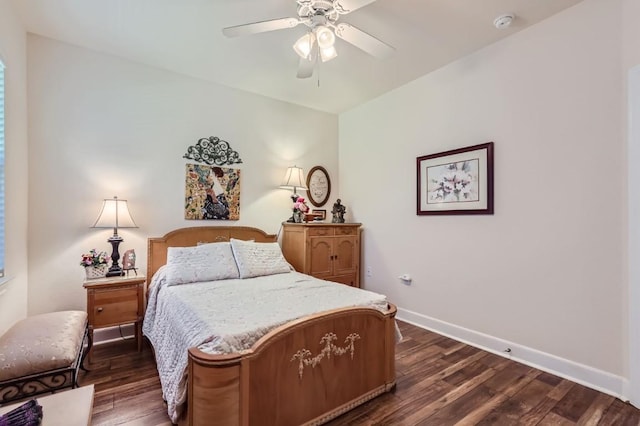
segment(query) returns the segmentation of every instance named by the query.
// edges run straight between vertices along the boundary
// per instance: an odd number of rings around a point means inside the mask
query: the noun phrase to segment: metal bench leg
[[[82,348],[83,352],[82,357],[80,363],[80,367],[83,371],[87,372],[91,371],[84,366],[85,360],[89,353],[93,345],[93,338],[92,333],[88,333],[88,325],[85,331],[85,339],[83,339],[83,346]],[[87,340],[88,342],[86,350],[84,350],[84,340]]]

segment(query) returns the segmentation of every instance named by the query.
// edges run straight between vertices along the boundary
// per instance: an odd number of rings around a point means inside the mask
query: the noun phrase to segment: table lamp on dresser
[[[305,178],[303,169],[294,165],[295,166],[288,167],[287,169],[280,188],[288,189],[292,189],[293,191],[291,198],[294,204],[296,203],[299,197],[297,193],[297,189],[307,190],[305,182]],[[294,218],[292,214],[292,217],[288,219],[288,222],[294,222]]]

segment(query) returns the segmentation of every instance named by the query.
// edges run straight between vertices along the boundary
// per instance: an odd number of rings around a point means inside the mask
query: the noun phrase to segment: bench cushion
[[[68,367],[72,365],[78,356],[83,343],[84,333],[87,321],[87,314],[83,311],[62,311],[28,317],[12,326],[4,335],[0,336],[0,382],[20,377]]]

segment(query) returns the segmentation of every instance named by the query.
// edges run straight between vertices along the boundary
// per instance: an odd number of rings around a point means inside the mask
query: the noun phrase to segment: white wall
[[[27,312],[27,194],[26,187],[28,179],[27,150],[27,117],[26,34],[24,29],[8,0],[0,0],[0,59],[5,65],[5,206],[6,210],[5,223],[5,272],[8,277],[13,277],[8,283],[0,288],[0,334],[18,320],[24,318]]]
[[[628,319],[629,337],[626,362],[629,368],[630,388],[628,392],[630,400],[635,406],[640,406],[640,349],[640,266],[636,260],[640,257],[640,193],[639,174],[636,166],[640,161],[640,26],[636,24],[640,19],[640,3],[636,0],[623,0],[622,17],[623,27],[623,81],[629,82],[629,88],[624,91],[628,94],[627,105],[629,109],[627,128],[628,128],[628,186],[627,190],[628,198],[628,216],[627,220],[629,241],[628,248],[629,292],[627,297],[629,313]]]
[[[640,64],[640,25],[638,25],[638,20],[640,16],[640,3],[636,0],[622,0],[623,46],[623,67],[625,71],[628,70],[636,65]]]
[[[511,356],[557,369],[559,373],[616,394],[621,392],[626,336],[625,298],[626,292],[626,159],[621,47],[621,1],[586,0],[572,8],[340,116],[340,194],[356,220],[364,223],[364,268],[371,268],[372,278],[364,277],[364,287],[385,293],[402,308],[399,315],[482,343],[499,352],[508,346],[515,348]],[[491,216],[416,216],[416,157],[494,140],[495,144],[495,214]],[[402,285],[397,277],[406,272],[415,278],[410,286]]]
[[[69,308],[85,309],[85,293],[82,287],[83,270],[79,265],[80,254],[94,246],[111,252],[106,241],[112,231],[89,228],[98,214],[102,199],[115,195],[128,199],[130,210],[140,229],[124,229],[119,233],[124,239],[121,249],[135,248],[140,266],[146,265],[146,238],[161,235],[177,227],[211,225],[242,225],[259,227],[270,233],[278,232],[281,222],[290,216],[290,191],[277,189],[287,166],[295,164],[307,170],[316,165],[323,165],[337,178],[337,117],[168,72],[29,34],[28,40],[29,154],[30,167],[29,182],[29,314]],[[229,141],[242,157],[240,221],[184,221],[185,153],[200,137],[217,136]]]

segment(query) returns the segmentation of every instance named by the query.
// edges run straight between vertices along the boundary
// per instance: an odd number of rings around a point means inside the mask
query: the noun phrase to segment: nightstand
[[[91,362],[91,349],[93,345],[93,333],[95,329],[134,323],[137,348],[140,353],[142,346],[142,322],[144,314],[145,292],[145,284],[146,280],[145,276],[127,277],[113,277],[85,280],[83,285],[87,292],[87,308],[89,328],[89,362]]]

